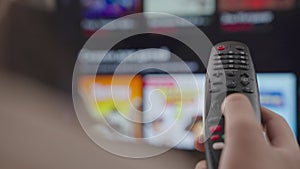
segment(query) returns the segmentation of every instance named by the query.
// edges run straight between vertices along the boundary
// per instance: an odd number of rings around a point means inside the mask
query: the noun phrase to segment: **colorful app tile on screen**
[[[204,94],[204,82],[205,78],[204,75],[194,75],[194,79],[192,75],[177,74],[171,77],[170,75],[148,75],[143,79],[144,85],[144,89],[143,118],[145,122],[144,129],[144,138],[156,138],[149,141],[150,144],[161,146],[172,146],[177,145],[176,148],[189,149],[193,149],[193,141],[201,132],[203,124],[202,122]],[[180,141],[182,141],[178,144],[175,144]]]
[[[83,7],[83,13],[84,17],[91,19],[108,18],[117,18],[126,15],[139,12],[142,12],[142,6],[141,0],[81,0],[81,3]]]
[[[95,78],[91,76],[85,76],[80,78],[79,83],[79,91],[82,97],[86,104],[87,110],[95,119],[99,120],[99,132],[102,132],[106,136],[113,139],[118,138],[117,135],[122,135],[130,137],[140,138],[142,136],[142,132],[141,123],[136,123],[137,121],[141,121],[142,92],[142,80],[140,76],[112,75],[100,75]]]

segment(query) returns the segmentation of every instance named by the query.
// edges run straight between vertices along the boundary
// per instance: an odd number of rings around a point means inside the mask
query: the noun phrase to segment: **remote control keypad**
[[[227,79],[226,84],[227,89],[232,90],[236,89],[237,87],[241,87],[241,91],[245,92],[246,93],[253,93],[253,89],[249,87],[248,87],[251,82],[251,80],[247,72],[249,70],[248,53],[245,47],[239,45],[232,47],[231,45],[230,47],[223,45],[221,45],[215,48],[219,51],[214,55],[213,62],[213,66],[214,64],[213,70],[215,71],[213,74],[214,79],[211,84],[210,93],[214,93],[221,92],[220,88],[219,87],[223,84],[221,80],[219,78],[223,75],[222,70],[224,70]],[[245,71],[244,73],[239,74],[236,72],[240,70]],[[239,81],[239,85],[237,81]]]
[[[234,47],[228,47],[224,45],[217,46],[218,53],[214,55],[213,62],[214,67],[213,68],[214,71],[212,80],[210,82],[211,87],[210,88],[210,93],[220,93],[223,82],[221,78],[223,75],[222,69],[224,71],[226,79],[226,86],[229,91],[234,90],[239,87],[241,92],[250,93],[255,92],[249,87],[248,87],[251,82],[251,80],[247,72],[249,69],[248,54],[247,56],[246,48],[238,45]],[[217,125],[213,125],[209,126],[209,131],[211,135],[209,139],[213,142],[211,147],[216,150],[222,150],[224,146],[224,141],[225,137],[223,133],[223,129],[222,127],[221,123]],[[213,124],[212,122],[207,124]]]

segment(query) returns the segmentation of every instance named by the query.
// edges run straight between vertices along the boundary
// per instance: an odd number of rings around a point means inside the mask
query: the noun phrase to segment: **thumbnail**
[[[103,134],[107,137],[113,139],[118,139],[120,135],[125,137],[134,138],[141,138],[142,136],[141,116],[142,96],[142,80],[140,76],[114,75],[99,75],[95,77],[91,76],[84,76],[80,78],[78,86],[79,86],[79,91],[85,102],[86,107],[88,112],[93,118],[99,121],[97,128]]]
[[[205,75],[197,75],[178,74],[174,75],[148,75],[143,78],[144,85],[143,89],[144,93],[143,113],[144,127],[144,137],[148,142],[148,143],[153,145],[171,147],[176,146],[176,148],[185,149],[194,149],[193,144],[194,138],[200,135],[203,125],[202,121],[203,115],[204,87]]]

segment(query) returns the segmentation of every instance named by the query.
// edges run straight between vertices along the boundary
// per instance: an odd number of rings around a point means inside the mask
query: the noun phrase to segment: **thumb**
[[[256,117],[254,110],[249,100],[245,95],[236,93],[227,96],[222,105],[222,112],[225,118],[225,140],[227,145],[232,144],[236,146],[240,146],[244,147],[250,144],[255,144],[259,142],[265,142],[261,127],[261,125],[259,121]]]

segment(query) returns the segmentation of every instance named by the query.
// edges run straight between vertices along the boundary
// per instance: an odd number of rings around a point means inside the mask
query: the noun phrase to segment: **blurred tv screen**
[[[158,1],[154,0],[118,0],[114,1],[102,0],[77,0],[72,1],[58,0],[60,17],[63,31],[73,37],[80,37],[79,44],[84,44],[93,33],[104,25],[120,17],[141,12],[166,12],[183,18],[194,24],[215,44],[219,42],[231,40],[243,42],[250,48],[256,71],[261,73],[258,77],[262,105],[274,110],[285,117],[296,135],[299,119],[297,105],[297,84],[300,74],[299,40],[300,36],[300,3],[295,0],[254,0],[173,0]],[[123,40],[114,46],[111,53],[113,59],[134,53],[140,49],[158,48],[166,50],[180,57],[192,70],[199,82],[203,79],[205,71],[198,58],[190,49],[172,38],[159,36],[158,33],[173,35],[178,33],[177,24],[167,18],[151,17],[134,24],[143,27],[155,28],[151,24],[164,27],[157,29],[157,33],[131,37]],[[97,59],[87,55],[87,58],[83,58],[82,70],[84,75],[80,81],[78,89],[86,103],[87,110],[96,116],[103,109],[108,112],[114,112],[116,108],[106,101],[102,100],[94,104],[88,98],[91,92],[89,86],[95,85],[90,75],[90,69],[95,66],[93,62],[97,63]],[[139,91],[135,97],[137,109],[143,112],[149,101],[145,96],[149,88],[158,89],[162,88],[164,84],[143,85],[152,79],[163,78],[167,81],[171,80],[165,75],[158,75],[160,71],[152,70],[140,74],[135,78],[133,86],[137,87],[125,91]],[[141,125],[129,124],[121,131],[135,137],[149,137],[154,134],[154,126],[162,126],[174,118],[165,116],[166,120],[160,119],[154,124]],[[99,67],[96,88],[105,91],[111,86],[108,82],[119,63],[111,60]],[[166,59],[162,64],[147,62],[143,64],[158,65],[173,70],[181,68],[172,58],[171,54],[165,53],[158,53],[154,50],[147,53],[147,57],[152,59],[159,55]],[[116,25],[114,30],[104,30],[97,38],[111,39],[110,34],[114,35],[118,33],[122,34],[124,30],[124,25]],[[126,71],[121,76],[132,73],[140,64],[133,63],[126,67]],[[122,107],[122,115],[130,114],[131,109],[121,106],[129,100],[116,102]],[[197,41],[194,36],[189,34],[191,30],[187,27],[180,30],[187,33],[183,38],[188,38]],[[182,145],[178,145],[178,148],[188,149],[192,148],[187,137]],[[167,141],[162,136],[161,141],[149,144],[164,145]],[[182,120],[181,132],[188,124],[189,120]],[[201,119],[201,117],[188,115],[189,119]],[[185,72],[174,72],[182,75],[182,79],[186,78]],[[199,90],[199,99],[203,96]],[[148,116],[144,114],[139,119]],[[123,84],[120,82],[119,90]],[[99,44],[100,47],[107,44]],[[94,53],[101,52],[105,48]],[[79,31],[70,31],[76,29]]]
[[[152,145],[159,146],[171,146],[176,145],[174,148],[190,150],[194,150],[194,139],[200,135],[203,125],[204,97],[204,92],[205,74],[174,74],[170,75],[166,74],[148,74],[143,76],[139,75],[134,77],[127,75],[114,75],[82,76],[79,81],[78,86],[78,90],[85,103],[86,108],[89,114],[99,121],[102,127],[98,127],[99,132],[113,140],[119,140],[118,134],[122,134],[129,137],[142,138],[148,138],[157,137],[146,142]],[[266,107],[283,116],[287,121],[296,136],[297,134],[297,94],[296,78],[294,74],[290,73],[258,73],[258,81],[261,105]],[[145,123],[135,123],[127,119],[130,117]],[[140,115],[135,111],[141,111]],[[182,140],[177,144],[178,140]]]

